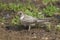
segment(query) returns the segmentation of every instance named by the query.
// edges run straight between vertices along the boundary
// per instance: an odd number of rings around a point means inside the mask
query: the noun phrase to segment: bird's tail
[[[50,22],[51,18],[45,18],[43,19],[39,19],[38,18],[37,23],[47,22]]]

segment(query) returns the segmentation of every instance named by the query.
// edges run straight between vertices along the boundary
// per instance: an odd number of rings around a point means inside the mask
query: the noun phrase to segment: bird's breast
[[[23,20],[24,18],[24,16],[20,17],[20,20]]]

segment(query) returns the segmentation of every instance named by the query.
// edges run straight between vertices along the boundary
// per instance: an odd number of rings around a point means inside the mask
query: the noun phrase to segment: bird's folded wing
[[[37,19],[31,16],[25,15],[23,20],[21,21],[30,22],[35,22]]]

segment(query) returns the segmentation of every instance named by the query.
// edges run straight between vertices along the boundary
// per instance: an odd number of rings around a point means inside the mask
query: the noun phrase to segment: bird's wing
[[[35,22],[37,19],[31,16],[25,15],[23,21],[30,22]]]

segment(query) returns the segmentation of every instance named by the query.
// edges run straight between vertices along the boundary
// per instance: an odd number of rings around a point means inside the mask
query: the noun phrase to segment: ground
[[[60,32],[54,31],[52,31],[48,32],[42,29],[31,29],[31,31],[23,30],[19,31],[13,30],[7,30],[4,28],[0,28],[0,40],[60,40]],[[36,38],[34,38],[32,37],[36,36]],[[34,34],[35,32],[35,35]]]

